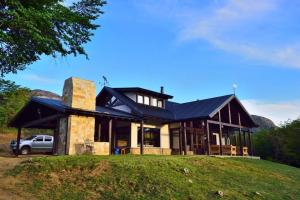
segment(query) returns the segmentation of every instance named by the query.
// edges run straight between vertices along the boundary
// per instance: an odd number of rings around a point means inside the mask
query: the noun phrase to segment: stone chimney
[[[71,106],[69,107],[87,110],[95,110],[96,104],[96,87],[94,82],[77,78],[73,77],[72,77],[65,80],[62,97],[62,101],[64,105]]]
[[[94,142],[95,119],[93,116],[77,115],[70,115],[60,119],[58,145],[58,154],[62,155],[65,154],[71,155],[84,153],[85,149],[82,149],[87,140],[88,141]],[[63,91],[62,99],[62,103],[73,108],[95,111],[96,103],[96,87],[94,82],[77,78],[72,77],[65,80]]]

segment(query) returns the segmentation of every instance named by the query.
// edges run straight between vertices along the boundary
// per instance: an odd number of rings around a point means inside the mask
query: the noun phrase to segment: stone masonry
[[[86,144],[90,142],[94,143],[94,138],[95,118],[93,117],[70,115],[68,118],[60,120],[59,136],[60,144],[58,150],[58,154],[63,154],[72,155],[81,154],[85,152],[84,148]],[[94,82],[77,78],[71,77],[65,81],[63,92],[62,100],[64,105],[74,108],[89,110],[95,110],[96,104],[96,87]],[[64,148],[66,144],[66,151],[65,153]]]

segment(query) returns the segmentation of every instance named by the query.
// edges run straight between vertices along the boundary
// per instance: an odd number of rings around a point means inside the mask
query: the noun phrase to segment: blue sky
[[[33,89],[44,89],[61,94],[63,82],[66,78],[74,76],[95,81],[97,85],[97,91],[101,89],[99,82],[104,74],[108,78],[111,87],[139,86],[158,91],[161,85],[165,86],[165,91],[174,95],[174,101],[182,102],[222,95],[232,93],[232,84],[238,84],[237,95],[242,101],[250,113],[263,115],[272,119],[277,123],[300,116],[300,24],[298,20],[300,16],[300,1],[266,0],[198,0],[109,0],[104,9],[105,13],[97,22],[102,27],[96,31],[90,43],[85,46],[89,56],[89,61],[82,57],[53,58],[45,57],[22,72],[5,77]]]

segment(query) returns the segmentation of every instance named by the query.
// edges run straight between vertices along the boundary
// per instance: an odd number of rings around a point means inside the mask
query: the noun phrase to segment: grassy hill
[[[24,162],[8,172],[7,177],[15,177],[18,186],[16,190],[20,192],[30,193],[39,199],[221,199],[300,199],[300,169],[267,161],[237,158],[220,158],[201,156],[129,156],[69,156],[36,158],[31,161]],[[217,194],[218,190],[224,193],[223,197]]]

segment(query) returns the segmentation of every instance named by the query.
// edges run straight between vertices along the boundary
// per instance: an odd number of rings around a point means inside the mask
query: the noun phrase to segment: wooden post
[[[239,127],[239,134],[240,148],[240,154],[243,155],[243,145],[241,135],[242,130],[241,125],[240,113],[238,112]]]
[[[184,128],[183,132],[184,134],[184,154],[187,155],[187,133],[186,126],[186,122],[183,122]]]
[[[253,155],[253,150],[251,138],[251,132],[249,129],[248,134],[249,148],[249,152],[252,157]]]
[[[220,150],[220,155],[223,155],[223,151],[222,138],[222,128],[221,115],[220,111],[218,112],[219,118],[219,136]]]
[[[18,156],[20,153],[19,147],[20,147],[21,131],[21,127],[18,127],[17,139],[17,143],[15,155]]]
[[[140,148],[140,154],[143,155],[144,153],[144,121],[141,121],[140,127],[141,131],[141,135],[140,138],[141,136],[140,141],[141,141]]]
[[[182,125],[180,122],[179,135],[179,147],[180,155],[182,155]]]
[[[58,118],[56,124],[56,128],[54,130],[54,141],[53,150],[52,154],[55,155],[59,154],[58,153],[59,134],[60,118]]]
[[[210,135],[209,124],[210,123],[206,122],[206,130],[207,144],[207,155],[208,155],[212,154],[210,152]]]
[[[231,115],[231,106],[229,101],[228,105],[229,117],[229,124],[233,123],[232,122]]]
[[[193,121],[190,121],[190,133],[191,147],[191,151],[195,152],[194,151],[194,140],[193,142],[194,137],[192,136],[194,136]]]
[[[112,119],[109,119],[109,154],[111,155],[113,150],[112,147]]]

